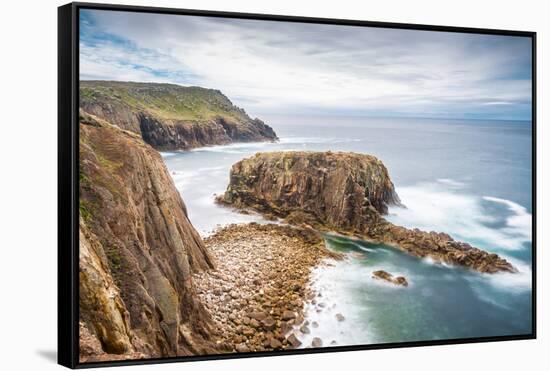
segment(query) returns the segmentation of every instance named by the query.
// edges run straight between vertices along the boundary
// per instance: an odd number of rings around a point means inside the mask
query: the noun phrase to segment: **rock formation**
[[[378,270],[373,272],[372,278],[386,281],[396,285],[399,285],[407,287],[408,286],[408,282],[405,277],[401,276],[394,277],[393,275],[383,270]]]
[[[186,150],[203,146],[225,144],[236,142],[267,141],[278,140],[274,130],[259,119],[252,119],[240,108],[234,105],[227,97],[217,90],[168,84],[103,81],[80,81],[80,107],[85,111],[129,131],[139,134],[145,142],[160,150]]]
[[[148,357],[159,357],[205,353],[212,350],[211,333],[212,320],[196,295],[191,274],[213,267],[213,262],[203,242],[189,221],[185,206],[158,152],[142,141],[141,136],[81,111],[80,124],[80,292],[81,360],[119,359],[125,355]],[[99,343],[102,353],[95,353]]]
[[[430,257],[436,261],[465,266],[480,272],[493,273],[501,271],[512,272],[517,271],[510,263],[496,255],[455,240],[445,233],[428,232],[396,226],[383,218],[390,204],[399,204],[399,199],[385,167],[382,162],[373,156],[355,153],[309,152],[273,152],[256,154],[233,165],[230,175],[230,182],[224,195],[218,201],[240,208],[251,208],[263,213],[282,218],[293,224],[306,224],[322,230],[329,230],[395,246],[415,256]]]

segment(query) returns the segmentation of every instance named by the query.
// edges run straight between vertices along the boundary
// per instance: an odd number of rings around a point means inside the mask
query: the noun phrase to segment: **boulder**
[[[291,345],[292,348],[297,348],[302,344],[300,340],[298,339],[294,333],[292,333],[286,338],[287,342]]]
[[[282,314],[281,318],[285,321],[291,320],[296,318],[296,314],[294,312],[287,310],[285,310]]]
[[[373,271],[373,278],[386,281],[396,285],[398,285],[406,287],[408,286],[408,282],[405,277],[401,276],[395,277],[391,274],[383,270]]]
[[[312,341],[311,346],[315,348],[322,347],[323,342],[321,341],[323,340],[318,337],[314,337]]]

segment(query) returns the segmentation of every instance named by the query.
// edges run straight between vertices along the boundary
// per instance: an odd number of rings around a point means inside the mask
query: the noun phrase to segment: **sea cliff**
[[[242,109],[236,106],[220,91],[198,87],[187,87],[171,84],[104,81],[80,81],[80,108],[121,128],[140,135],[144,141],[158,150],[187,150],[203,146],[227,144],[235,142],[270,141],[277,140],[277,136],[273,129],[258,118],[253,119]]]
[[[186,208],[158,152],[142,141],[139,135],[81,111],[80,118],[80,190],[80,353],[81,361],[202,354],[217,351],[212,340],[212,319],[196,295],[192,274],[214,268],[212,257],[188,219]]]
[[[230,182],[225,193],[217,201],[240,208],[250,208],[265,214],[285,219],[289,224],[308,225],[323,231],[334,231],[381,243],[389,244],[417,257],[429,257],[438,262],[467,267],[483,273],[516,272],[515,268],[505,259],[454,239],[445,233],[429,232],[397,226],[386,220],[383,216],[391,205],[400,205],[399,200],[386,168],[382,162],[373,156],[354,153],[330,152],[274,152],[257,154],[233,165],[230,174]]]

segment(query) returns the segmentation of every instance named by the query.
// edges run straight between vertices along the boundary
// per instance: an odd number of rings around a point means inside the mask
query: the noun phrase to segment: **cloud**
[[[158,15],[124,12],[83,10],[81,14],[81,79],[99,79],[170,82],[185,85],[197,85],[219,89],[249,111],[259,114],[263,112],[341,113],[398,116],[416,116],[529,119],[531,102],[531,47],[529,38],[498,36],[281,22],[170,15]]]

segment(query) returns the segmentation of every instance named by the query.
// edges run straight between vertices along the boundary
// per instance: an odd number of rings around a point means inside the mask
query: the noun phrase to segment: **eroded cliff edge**
[[[85,111],[122,128],[138,134],[148,143],[158,150],[187,150],[203,146],[227,144],[235,142],[273,141],[278,139],[273,129],[258,118],[253,119],[242,109],[236,106],[220,91],[198,87],[187,87],[169,84],[104,81],[80,81],[80,107]]]
[[[307,224],[321,230],[329,230],[395,246],[415,256],[432,258],[436,261],[464,266],[483,273],[516,272],[515,268],[507,261],[496,254],[489,253],[462,242],[456,241],[445,233],[429,232],[394,225],[383,217],[389,206],[400,202],[384,164],[374,156],[354,153],[330,152],[273,152],[259,154],[240,161],[232,166],[228,188],[219,201],[239,208],[249,208],[284,219],[291,224]]]
[[[197,297],[192,280],[192,274],[213,267],[213,261],[200,237],[189,221],[185,206],[158,152],[142,141],[138,135],[81,111],[80,121],[80,303],[81,361],[202,354],[213,351],[211,318]]]

